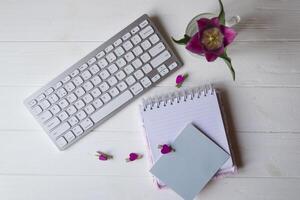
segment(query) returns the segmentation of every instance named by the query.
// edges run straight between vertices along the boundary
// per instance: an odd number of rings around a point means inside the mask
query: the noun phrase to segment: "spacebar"
[[[93,120],[95,124],[117,109],[128,101],[133,98],[133,97],[132,93],[128,90],[126,91],[112,100],[97,111],[89,117]]]

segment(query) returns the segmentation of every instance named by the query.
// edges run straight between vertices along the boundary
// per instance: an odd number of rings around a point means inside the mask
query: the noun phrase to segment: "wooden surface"
[[[149,170],[150,164],[146,158],[133,163],[125,163],[124,159],[130,151],[146,153],[145,141],[140,128],[138,110],[139,99],[97,129],[67,151],[59,152],[52,144],[48,138],[22,104],[23,99],[53,78],[142,14],[149,13],[168,35],[177,37],[181,36],[189,19],[202,12],[218,12],[218,1],[191,0],[187,1],[171,0],[134,0],[118,1],[96,0],[90,1],[56,0],[47,1],[33,0],[24,1],[0,0],[0,151],[0,199],[7,200],[41,200],[64,199],[77,200],[152,199],[171,200],[180,199],[172,190],[158,190],[153,183]],[[210,82],[224,91],[226,111],[231,123],[231,137],[240,165],[238,174],[220,180],[212,181],[195,199],[228,199],[232,200],[251,199],[260,200],[299,199],[300,191],[300,68],[300,0],[252,0],[244,1],[224,0],[227,16],[240,15],[243,21],[235,28],[240,32],[235,42],[228,51],[235,67],[237,80],[233,82],[225,64],[219,60],[213,63],[208,63],[202,58],[193,57],[181,47],[174,46],[185,64],[182,69],[161,83],[143,97],[175,89],[174,82],[176,74],[186,72],[192,74],[185,86],[195,86]],[[109,162],[98,162],[93,155],[96,150],[108,151],[115,155],[115,159]]]

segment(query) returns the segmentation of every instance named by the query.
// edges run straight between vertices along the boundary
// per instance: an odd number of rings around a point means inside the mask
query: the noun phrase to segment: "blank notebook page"
[[[161,144],[171,144],[186,124],[192,123],[208,137],[218,145],[230,155],[230,147],[229,147],[223,122],[217,95],[214,89],[211,89],[205,94],[201,91],[187,95],[183,95],[178,98],[173,99],[173,101],[164,98],[164,103],[159,103],[145,104],[141,108],[141,113],[148,144],[149,145],[152,162],[155,163],[161,155],[158,145]],[[233,172],[233,161],[231,156],[217,172],[221,174],[229,171]],[[184,101],[185,96],[186,100]]]

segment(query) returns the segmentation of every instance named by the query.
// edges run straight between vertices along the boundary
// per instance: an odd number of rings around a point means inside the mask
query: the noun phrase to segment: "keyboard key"
[[[168,66],[169,70],[173,70],[174,69],[178,66],[176,62],[174,62]]]
[[[56,114],[60,112],[61,110],[59,106],[57,105],[52,106],[49,110],[54,114]]]
[[[68,121],[71,126],[77,125],[76,124],[80,121],[74,116],[72,117],[68,120]]]
[[[100,71],[99,67],[95,64],[96,65],[94,65],[89,68],[90,72],[94,75]]]
[[[84,71],[81,75],[84,80],[88,80],[92,75],[91,74],[87,69],[86,71]]]
[[[145,78],[141,79],[141,82],[144,88],[146,88],[150,86],[151,84],[151,82],[149,78],[147,77],[143,77]]]
[[[112,49],[113,51],[113,47],[114,46],[110,45],[109,46],[105,48],[105,52],[107,53],[111,51]]]
[[[94,123],[88,118],[84,120],[80,123],[80,124],[83,129],[86,130],[92,127]]]
[[[71,77],[70,76],[66,76],[62,81],[64,83],[68,82],[70,79],[71,81]]]
[[[83,83],[83,79],[79,76],[78,76],[73,79],[73,83],[77,86],[81,85]]]
[[[127,84],[123,81],[117,84],[117,88],[121,91],[123,91],[127,88]]]
[[[33,113],[36,115],[40,114],[43,110],[42,109],[40,106],[35,106],[33,109]]]
[[[160,53],[165,49],[165,47],[161,41],[160,43],[159,43],[150,49],[149,52],[152,57],[154,57]]]
[[[33,106],[37,104],[37,102],[34,98],[34,100],[31,100],[28,105],[32,107]]]
[[[48,100],[43,100],[40,104],[41,108],[44,110],[48,108],[48,106],[49,108],[51,104],[50,103]]]
[[[122,56],[125,52],[123,48],[121,46],[117,48],[116,48],[114,52],[115,52],[115,53],[118,57]]]
[[[55,88],[56,89],[60,88],[60,87],[64,84],[60,81],[56,83]]]
[[[71,115],[77,112],[77,108],[76,110],[75,106],[71,105],[73,106],[69,106],[66,110],[69,115]]]
[[[84,87],[85,91],[89,91],[94,87],[92,83],[89,81],[85,82],[83,85],[83,89]]]
[[[64,111],[62,112],[58,115],[58,116],[61,121],[63,121],[69,117],[69,115]]]
[[[119,58],[116,62],[117,66],[120,68],[126,65],[126,61],[122,58],[120,60]]]
[[[96,99],[93,103],[94,107],[97,109],[103,105],[102,101],[100,99]]]
[[[116,60],[116,55],[115,57],[114,53],[109,53],[106,57],[107,60],[109,60],[107,61],[111,63],[112,62],[115,60]]]
[[[94,98],[98,97],[99,95],[100,97],[101,91],[97,88],[96,88],[92,90],[91,93]]]
[[[163,52],[155,58],[152,60],[151,60],[150,64],[155,68],[162,64],[164,62],[168,60],[171,56],[171,54],[167,51],[166,50]]]
[[[166,75],[169,71],[165,65],[161,65],[161,66],[157,68],[157,70],[160,74],[162,76]]]
[[[134,95],[136,95],[143,91],[143,88],[141,84],[139,83],[134,84],[131,88],[130,86],[130,89]]]
[[[140,30],[138,26],[134,27],[131,31],[131,34],[135,34],[136,33]]]
[[[49,98],[48,100],[52,103],[50,104],[56,103],[54,102],[58,101],[59,97],[55,94],[52,94]]]
[[[94,123],[96,123],[100,121],[112,112],[119,108],[120,107],[131,99],[133,98],[133,96],[130,91],[129,92],[128,90],[124,92],[117,97],[115,98],[107,104],[105,105],[94,113],[94,114],[91,115],[91,119],[92,119]]]
[[[118,69],[118,67],[114,64],[111,65],[107,68],[108,70],[111,74],[115,73]]]
[[[99,74],[102,79],[103,80],[104,80],[110,76],[109,72],[106,70],[104,70],[99,73],[101,74]]]
[[[65,139],[69,142],[73,141],[75,139],[75,135],[70,131],[68,131],[64,136]]]
[[[145,41],[141,43],[142,48],[145,50],[149,49],[152,45],[151,44],[148,40],[145,40]]]
[[[86,118],[87,116],[87,114],[82,110],[80,111],[76,114],[76,115],[80,121]]]
[[[86,95],[82,98],[85,103],[87,104],[93,100],[93,97],[89,94]]]
[[[145,20],[139,24],[140,28],[144,28],[148,23],[148,22],[149,21]]]
[[[120,80],[124,79],[126,77],[126,73],[125,75],[124,71],[121,70],[117,72],[116,75],[117,79]]]
[[[85,70],[88,66],[87,64],[84,64],[80,66],[79,69],[81,71]]]
[[[45,93],[47,96],[53,93],[54,91],[54,89],[52,87],[48,89],[45,91]]]
[[[38,100],[36,101],[40,101],[44,99],[45,98],[46,98],[45,94],[43,94],[39,95],[36,99]]]
[[[133,46],[131,42],[130,41],[126,41],[123,45],[123,47],[125,50],[126,51],[130,50]]]
[[[138,58],[132,62],[132,64],[135,68],[136,69],[137,69],[142,66],[142,63],[140,59]]]
[[[152,82],[155,82],[160,79],[160,75],[158,74],[157,74],[151,78]]]
[[[109,91],[109,94],[113,97],[117,96],[119,94],[119,90],[115,87],[113,88]]]
[[[132,50],[136,57],[137,56],[138,56],[143,53],[143,51],[141,47],[139,46],[136,47]]]
[[[130,74],[134,71],[134,67],[133,69],[132,65],[128,64],[130,65],[126,65],[128,66],[124,67],[124,70],[128,76]]]
[[[70,92],[75,89],[75,85],[71,82],[70,82],[66,84],[65,87],[68,92]]]
[[[67,145],[67,141],[63,138],[65,137],[60,137],[60,138],[56,140],[56,144],[60,147],[62,148],[63,147]]]
[[[151,35],[149,39],[152,44],[156,44],[159,40],[159,36],[158,38],[157,34],[153,34],[152,37]]]
[[[79,87],[79,88],[75,90],[75,95],[76,93],[77,97],[80,97],[85,94],[85,90],[81,87]]]
[[[130,38],[131,36],[131,34],[130,33],[126,33],[126,34],[122,36],[122,38],[124,41]]]
[[[105,93],[105,94],[101,96],[101,100],[105,103],[106,103],[111,100],[111,98],[109,94],[107,93]]]
[[[105,82],[101,84],[100,85],[99,87],[102,92],[104,92],[108,90],[109,89],[109,85]]]
[[[69,95],[65,98],[71,103],[74,102],[77,98],[75,94],[73,93]]]
[[[137,80],[141,79],[144,75],[144,73],[140,70],[136,70],[138,71],[134,72],[134,75]]]
[[[110,86],[111,86],[115,85],[118,81],[117,80],[113,75],[112,77],[110,77],[107,81]]]
[[[132,77],[134,76],[130,76],[126,78],[126,81],[129,86],[136,82],[136,80]]]
[[[136,35],[132,37],[131,40],[134,45],[136,45],[141,42],[141,38],[137,35]]]
[[[84,109],[88,115],[89,115],[95,111],[95,108],[91,105],[89,105],[84,108]]]
[[[82,134],[83,133],[83,129],[79,126],[75,126],[72,130],[75,135],[78,136]]]
[[[130,53],[125,54],[125,56],[124,56],[127,62],[129,62],[135,58],[135,57],[132,52],[128,52]]]
[[[68,106],[69,104],[67,100],[66,99],[62,99],[64,100],[61,100],[58,104],[62,109]]]
[[[104,58],[100,60],[99,59],[98,66],[102,69],[108,65],[108,63]]]
[[[51,135],[54,137],[58,137],[64,133],[71,128],[71,127],[68,122],[64,122],[66,123],[63,123],[56,128],[55,130],[51,131]]]
[[[144,63],[148,62],[151,58],[149,54],[147,52],[145,53],[141,56],[141,58]]]
[[[49,111],[45,111],[47,112],[43,112],[40,116],[41,121],[44,123],[45,122],[53,116],[51,112]]]
[[[101,84],[101,80],[99,76],[97,75],[92,78],[91,79],[91,83],[92,81],[93,85],[97,86],[100,82]]]
[[[154,33],[154,31],[152,27],[151,26],[147,26],[147,27],[140,31],[139,34],[142,38],[143,39],[147,38],[149,36],[153,33]]]
[[[143,66],[142,69],[144,72],[145,73],[147,74],[148,73],[151,71],[152,71],[152,67],[148,64],[147,64]]]
[[[73,78],[77,75],[79,74],[79,70],[75,69],[77,70],[75,70],[71,73],[71,77],[73,77]]]
[[[60,124],[60,120],[56,117],[53,118],[49,121],[46,123],[46,128],[50,131],[51,130]]]
[[[75,105],[77,109],[80,109],[85,106],[85,103],[81,100],[79,100],[76,102],[75,102],[74,106]]]
[[[66,94],[67,96],[67,91],[63,88],[59,88],[61,89],[57,90],[57,95],[61,98],[65,96]]]
[[[96,56],[97,60],[98,59],[102,58],[105,54],[105,53],[106,52],[103,51],[99,52]]]
[[[116,47],[122,43],[122,41],[123,40],[119,39],[117,40],[113,43],[115,47]]]
[[[92,65],[95,61],[96,63],[96,58],[94,57],[89,60],[88,61],[88,65]]]

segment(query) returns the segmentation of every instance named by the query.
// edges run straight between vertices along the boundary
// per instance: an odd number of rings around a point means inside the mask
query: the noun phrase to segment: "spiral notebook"
[[[218,171],[215,176],[216,177],[222,176],[226,174],[233,173],[236,171],[236,166],[234,165],[233,158],[227,138],[226,131],[222,116],[222,108],[220,103],[219,105],[219,92],[211,86],[206,86],[204,87],[200,87],[182,90],[168,94],[156,97],[146,99],[140,107],[143,126],[149,150],[151,162],[154,163],[160,158],[161,154],[158,148],[157,148],[159,144],[171,144],[185,125],[191,123],[204,133],[209,138],[231,156]],[[156,180],[159,187],[165,186],[165,184],[158,180]]]

